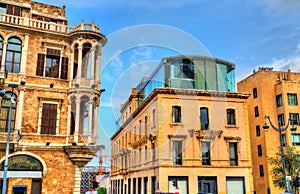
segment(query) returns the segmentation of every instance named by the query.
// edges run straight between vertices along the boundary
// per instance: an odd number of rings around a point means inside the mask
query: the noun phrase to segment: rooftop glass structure
[[[199,56],[177,56],[171,57],[163,58],[161,62],[154,71],[149,78],[143,78],[137,87],[137,90],[139,94],[140,100],[144,99],[156,88],[166,88],[183,89],[202,90],[209,91],[232,92],[236,92],[235,71],[235,65],[229,62],[215,58]]]

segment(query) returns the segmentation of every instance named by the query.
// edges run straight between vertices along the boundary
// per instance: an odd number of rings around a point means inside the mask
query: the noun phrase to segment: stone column
[[[100,45],[99,47],[98,45],[99,51],[97,50],[96,54],[96,58],[95,65],[96,65],[95,70],[95,79],[96,81],[100,80],[100,64],[101,50],[102,50]]]
[[[24,74],[25,76],[26,72],[27,57],[28,53],[29,39],[29,35],[25,35],[25,39],[23,44],[22,47],[21,61],[20,68],[20,74]]]
[[[74,169],[75,167],[74,172],[75,170],[74,177],[74,187],[73,194],[80,194],[80,190],[81,174],[81,168],[80,168],[76,165],[74,165]]]
[[[72,100],[69,100],[68,103],[68,108],[67,112],[68,110],[67,123],[67,128],[66,133],[67,137],[66,140],[66,144],[68,144],[68,138],[70,134],[71,122],[72,106],[71,108],[72,104]]]
[[[97,146],[98,140],[98,108],[96,105],[94,108],[94,118],[93,116],[94,120],[93,133],[93,138],[94,138],[96,142],[92,142],[95,143]]]
[[[71,89],[73,77],[74,65],[74,49],[71,49],[70,65],[70,73],[69,71],[70,79],[69,86]]]
[[[81,73],[82,75],[82,46],[79,46],[78,49],[78,62],[77,73],[76,80],[77,80],[76,82],[78,83],[78,80],[82,77]]]
[[[78,142],[79,129],[80,115],[80,99],[76,99],[76,111],[75,115],[76,113],[75,123],[75,127],[74,138],[74,142]]]
[[[92,143],[92,135],[93,119],[93,100],[90,100],[89,103],[88,119],[88,143]]]
[[[24,95],[25,91],[24,89],[20,89],[18,99],[16,114],[15,127],[15,129],[20,130],[21,130],[22,120],[22,115],[24,100]]]
[[[95,64],[96,66],[95,61],[95,49],[93,49],[95,48],[91,49],[91,53],[89,57],[90,57],[91,60],[90,65],[91,63],[90,70],[90,79],[94,79],[95,77]]]
[[[1,72],[5,73],[5,64],[6,58],[7,44],[8,43],[6,39],[5,41],[4,39],[3,44],[2,58],[1,65]]]

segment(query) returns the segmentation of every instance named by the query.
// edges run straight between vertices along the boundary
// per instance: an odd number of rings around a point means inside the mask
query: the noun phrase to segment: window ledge
[[[225,128],[234,128],[238,129],[240,128],[236,125],[226,125]]]
[[[181,127],[185,126],[181,123],[170,123],[170,125],[169,123],[170,127],[177,126],[181,126]]]

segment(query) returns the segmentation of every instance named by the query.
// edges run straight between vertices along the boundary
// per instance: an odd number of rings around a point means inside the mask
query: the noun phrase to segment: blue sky
[[[183,54],[194,51],[201,55],[207,54],[236,64],[236,77],[238,81],[251,74],[253,70],[261,66],[268,66],[278,70],[285,70],[289,68],[298,72],[300,68],[300,0],[228,0],[224,1],[210,0],[147,0],[87,0],[83,1],[75,0],[37,0],[59,6],[66,5],[66,11],[70,27],[80,23],[83,18],[88,23],[93,20],[100,25],[100,31],[108,37],[108,43],[103,49],[103,57],[101,63],[102,68],[101,75],[102,88],[106,89],[101,98],[101,105],[99,117],[101,140],[100,144],[105,144],[109,153],[109,138],[115,131],[115,121],[118,117],[118,111],[121,103],[125,102],[129,95],[131,90],[143,76],[148,76],[162,58],[170,55]]]

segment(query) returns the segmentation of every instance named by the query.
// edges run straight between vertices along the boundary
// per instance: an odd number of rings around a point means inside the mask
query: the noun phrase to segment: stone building
[[[246,101],[249,95],[236,92],[234,71],[235,65],[229,62],[214,58],[197,56],[177,56],[164,58],[149,78],[144,78],[132,92],[129,98],[121,107],[122,125],[111,138],[112,143],[111,168],[111,184],[113,194],[154,194],[157,189],[163,192],[174,193],[176,187],[180,188],[181,194],[206,193],[220,194],[231,193],[253,193],[252,166],[250,147],[250,136],[248,126],[248,113]]]
[[[100,33],[99,28],[94,22],[90,23],[83,22],[73,27],[68,26],[65,7],[59,7],[26,0],[0,0],[0,74],[1,86],[6,92],[1,99],[0,118],[0,161],[1,165],[0,178],[1,190],[4,179],[3,174],[6,151],[5,152],[8,128],[11,132],[8,160],[7,193],[13,192],[38,194],[67,193],[80,193],[81,167],[91,160],[98,149],[98,115],[99,99],[101,94],[100,85],[100,59],[102,48],[106,42],[106,37]],[[9,120],[10,109],[12,113]]]
[[[262,128],[265,122],[270,123],[264,119],[265,115],[269,116],[273,124],[277,127],[287,124],[289,117],[295,126],[299,125],[299,111],[298,96],[300,96],[300,73],[290,72],[273,71],[272,68],[260,68],[260,69],[238,83],[238,91],[250,94],[252,95],[247,100],[249,115],[249,124],[251,141],[253,168],[254,189],[257,194],[272,193],[280,193],[284,191],[274,187],[273,182],[273,178],[271,172],[272,168],[268,160],[269,157],[274,157],[276,153],[279,153],[280,140],[279,133],[270,127],[267,133]],[[282,145],[285,146],[287,145],[295,147],[296,151],[300,151],[300,133],[298,128],[296,132],[291,133],[291,124],[288,129],[282,133]]]

